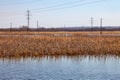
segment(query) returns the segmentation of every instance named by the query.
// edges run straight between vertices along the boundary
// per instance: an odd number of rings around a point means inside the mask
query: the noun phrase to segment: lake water
[[[91,57],[87,56],[81,57],[64,57],[66,56],[60,57],[52,57],[48,56],[50,57],[33,58],[29,58],[13,59],[0,59],[0,80],[120,80],[120,59],[116,57],[109,57],[111,56],[103,57]]]

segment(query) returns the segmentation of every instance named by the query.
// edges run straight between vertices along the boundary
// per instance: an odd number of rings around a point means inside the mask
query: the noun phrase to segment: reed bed
[[[72,34],[77,34],[73,36],[39,36],[25,36],[21,35],[17,36],[0,36],[0,57],[33,57],[49,55],[55,55],[53,56],[62,55],[100,55],[98,56],[107,55],[115,55],[119,56],[120,54],[120,37],[112,36],[80,36],[81,33],[77,32],[73,33],[67,32],[67,34],[69,33]],[[62,34],[65,33],[66,33],[66,32],[57,32]],[[51,32],[51,34],[56,33],[58,33],[56,32]],[[47,34],[43,32],[43,33],[41,32],[41,34]],[[33,34],[36,34],[34,33],[30,32]],[[18,31],[17,33],[19,33]]]

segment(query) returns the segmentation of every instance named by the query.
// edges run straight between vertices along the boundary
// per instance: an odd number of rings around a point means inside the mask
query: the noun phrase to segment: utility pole
[[[28,29],[27,30],[29,29],[30,25],[30,12],[31,11],[27,10],[27,22],[28,26],[27,24]]]
[[[102,36],[102,31],[103,23],[103,19],[101,17],[100,22],[100,33]]]
[[[64,25],[64,29],[66,27],[65,23]]]
[[[63,30],[65,30],[66,25],[64,24]]]
[[[91,17],[91,31],[93,31],[93,17]]]
[[[39,33],[39,23],[37,19],[37,29]]]
[[[37,19],[37,30],[39,27],[39,23]]]
[[[12,21],[10,24],[10,33],[12,29]]]

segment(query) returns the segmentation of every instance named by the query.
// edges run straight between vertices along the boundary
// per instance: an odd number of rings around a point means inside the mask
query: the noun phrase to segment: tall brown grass
[[[72,36],[38,36],[25,36],[21,35],[17,36],[0,36],[0,57],[34,57],[48,55],[82,55],[116,55],[120,55],[120,37],[111,36],[81,36],[79,35],[84,33],[74,32],[58,32],[60,34],[66,34],[64,33],[71,34],[76,34]],[[57,32],[42,32],[38,34],[56,34]],[[36,34],[37,32],[34,33],[30,32],[32,34]],[[23,34],[27,33],[28,34],[30,33],[24,32],[26,33],[21,33]],[[22,34],[18,32],[17,32],[17,34]],[[11,34],[10,32],[9,34]]]

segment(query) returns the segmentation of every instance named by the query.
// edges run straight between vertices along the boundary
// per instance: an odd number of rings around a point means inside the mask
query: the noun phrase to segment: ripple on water
[[[0,63],[0,80],[120,80],[120,59],[118,58],[111,57],[101,58],[97,58],[91,57],[93,58],[87,57],[76,57],[72,58],[68,57],[62,57],[58,59],[57,59],[50,57],[42,57],[44,58],[36,59],[31,58],[23,59],[22,59],[18,61],[13,61],[15,60],[9,61],[11,60],[4,60],[3,62],[1,58]]]

